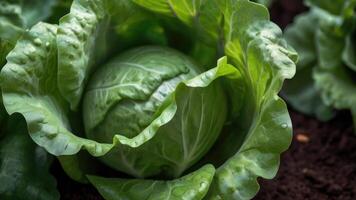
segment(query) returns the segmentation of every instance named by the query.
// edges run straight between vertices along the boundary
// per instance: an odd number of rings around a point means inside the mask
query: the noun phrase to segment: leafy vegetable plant
[[[288,101],[294,108],[305,113],[315,115],[320,119],[325,120],[332,118],[333,114],[333,108],[340,109],[350,109],[356,126],[356,56],[355,52],[356,46],[356,31],[355,27],[356,19],[355,11],[356,1],[352,0],[328,1],[307,0],[306,4],[310,7],[309,11],[297,17],[293,25],[287,28],[285,35],[288,42],[292,44],[300,55],[300,60],[297,66],[297,76],[292,80],[288,81],[284,90]]]
[[[285,103],[278,95],[284,80],[294,76],[297,53],[282,38],[282,31],[270,21],[267,9],[263,6],[246,0],[204,1],[126,0],[74,0],[69,13],[61,18],[58,24],[39,22],[22,35],[6,58],[7,62],[0,74],[2,88],[3,104],[10,115],[20,113],[27,123],[27,129],[32,140],[51,154],[57,156],[65,172],[76,181],[93,184],[105,199],[251,199],[258,190],[257,177],[273,178],[278,168],[280,154],[289,146],[291,139],[291,123]],[[107,175],[102,169],[108,167],[117,170],[116,174]]]

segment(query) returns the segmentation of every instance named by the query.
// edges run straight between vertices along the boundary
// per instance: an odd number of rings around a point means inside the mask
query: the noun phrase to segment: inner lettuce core
[[[160,113],[167,100],[173,98],[173,93],[180,82],[191,79],[203,72],[190,58],[179,52],[168,47],[154,46],[145,46],[129,50],[113,59],[93,73],[85,92],[83,103],[83,116],[86,135],[89,139],[105,143],[111,143],[116,133],[131,139],[140,134]],[[115,169],[137,177],[150,177],[154,176],[167,177],[178,177],[189,167],[198,161],[211,147],[217,139],[226,119],[227,109],[226,97],[219,81],[215,82],[206,88],[197,88],[190,90],[177,101],[181,101],[182,108],[177,108],[177,112],[170,122],[159,128],[156,137],[135,148],[122,146],[116,147],[99,159],[107,165]]]

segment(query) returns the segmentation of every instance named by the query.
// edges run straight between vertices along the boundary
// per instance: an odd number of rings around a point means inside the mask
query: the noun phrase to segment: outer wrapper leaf
[[[256,193],[259,187],[256,179],[259,176],[266,178],[270,178],[274,177],[277,171],[279,162],[279,156],[282,151],[286,150],[290,143],[292,130],[291,124],[285,104],[277,95],[285,78],[291,78],[295,72],[295,65],[291,58],[295,61],[296,55],[284,41],[280,39],[282,33],[278,27],[268,21],[268,14],[265,8],[259,5],[250,3],[246,1],[236,1],[235,7],[227,6],[228,11],[225,14],[225,18],[230,20],[225,24],[227,32],[228,41],[225,47],[228,57],[242,74],[247,88],[243,106],[238,121],[242,125],[238,125],[238,129],[233,131],[246,136],[239,150],[221,166],[218,168],[207,199],[251,199]],[[220,141],[227,148],[231,147],[228,140],[233,141],[232,137],[227,137],[228,141]],[[243,12],[251,13],[251,17]],[[252,13],[260,13],[260,15],[252,15]],[[223,147],[221,151],[226,152]]]
[[[210,184],[214,175],[215,169],[212,165],[206,165],[200,169],[178,179],[170,181],[161,181],[133,179],[123,179],[105,178],[92,176],[88,176],[90,181],[107,200],[118,200],[116,199],[125,200],[137,199],[158,200],[168,199],[173,200],[182,200],[180,199],[189,200],[187,199],[201,200],[205,196],[209,189]]]

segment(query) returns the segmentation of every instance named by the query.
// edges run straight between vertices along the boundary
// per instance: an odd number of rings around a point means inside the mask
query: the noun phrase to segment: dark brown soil
[[[302,0],[275,0],[270,9],[269,8],[270,12],[271,20],[277,24],[283,29],[294,20],[292,19],[298,14],[302,12],[307,10],[307,8],[303,5]]]
[[[52,167],[52,173],[55,177],[57,181],[57,187],[60,193],[61,198],[59,199],[64,200],[103,200],[103,199],[96,189],[91,185],[85,184],[81,184],[74,181],[69,178],[62,169],[58,161],[55,161],[55,162]]]
[[[61,200],[104,200],[96,189],[91,185],[81,184],[76,182],[72,180],[64,173],[60,167],[59,163],[56,161],[53,166],[53,173],[57,180],[57,187],[59,192],[61,196]]]
[[[356,199],[356,136],[353,132],[351,118],[347,113],[339,114],[337,118],[327,123],[322,123],[312,118],[306,117],[297,113],[291,112],[294,129],[294,138],[290,148],[282,157],[280,169],[277,176],[274,180],[261,180],[261,190],[255,199],[258,200],[347,200],[352,200]]]

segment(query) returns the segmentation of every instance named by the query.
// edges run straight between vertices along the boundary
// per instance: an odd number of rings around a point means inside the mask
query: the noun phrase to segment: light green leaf
[[[90,181],[98,190],[103,197],[107,200],[139,200],[143,199],[152,200],[201,200],[207,193],[215,172],[215,168],[211,165],[206,165],[201,168],[189,174],[177,179],[166,181],[161,181],[138,179],[107,178],[94,176],[88,176]]]
[[[6,126],[2,126],[0,141],[0,198],[4,200],[11,200],[15,199],[20,200],[34,199],[43,200],[52,200],[59,199],[59,194],[56,188],[56,182],[53,176],[48,171],[53,159],[45,150],[35,144],[27,134],[26,124],[21,115],[12,115],[6,123]]]
[[[71,109],[76,110],[82,95],[84,86],[86,83],[88,78],[88,74],[92,72],[95,63],[95,59],[99,57],[102,53],[99,44],[104,40],[97,40],[96,37],[101,33],[106,33],[106,23],[109,23],[103,20],[105,16],[104,7],[104,1],[95,0],[93,1],[78,0],[74,1],[69,14],[60,19],[57,37],[58,53],[58,81],[64,84],[59,84],[59,89],[64,97],[71,105]]]
[[[175,14],[173,9],[172,8],[172,4],[170,1],[162,0],[147,0],[149,1],[141,0],[131,0],[134,2],[139,5],[148,9],[154,12],[171,16],[174,16]],[[188,2],[184,0],[183,2]]]
[[[76,136],[68,134],[68,123],[66,114],[68,109],[57,88],[57,79],[56,75],[57,69],[57,51],[55,43],[57,27],[53,25],[42,23],[36,25],[19,40],[14,48],[7,57],[7,62],[2,71],[1,78],[4,104],[9,114],[17,112],[23,114],[27,122],[30,135],[34,141],[47,149],[52,148],[49,152],[55,154],[64,150],[71,151],[79,151],[80,147],[72,146],[62,146],[62,144],[66,145],[65,141],[74,141]],[[7,95],[8,91],[16,92],[16,94],[11,92]],[[59,140],[50,140],[54,137]]]
[[[160,14],[167,15],[171,17],[176,17],[182,22],[195,30],[197,35],[197,39],[206,42],[211,42],[212,38],[216,41],[220,36],[220,26],[222,19],[222,15],[219,9],[219,2],[214,0],[207,1],[205,0],[190,1],[190,0],[150,0],[131,0],[141,6],[147,9]]]
[[[208,196],[206,199],[251,199],[257,192],[259,188],[257,177],[261,177],[271,179],[276,175],[280,159],[280,153],[286,150],[290,144],[292,136],[292,127],[285,103],[280,98],[269,101],[267,105],[262,108],[262,113],[255,119],[254,124],[248,134],[240,150],[220,167],[218,168]]]
[[[277,95],[283,83],[284,79],[294,77],[296,54],[281,38],[282,32],[278,27],[268,21],[268,15],[250,15],[246,13],[266,13],[264,7],[247,1],[236,1],[236,8],[231,12],[225,12],[225,18],[230,19],[225,30],[229,30],[225,50],[232,63],[241,73],[247,88],[239,116],[234,124],[236,127],[226,136],[226,140],[218,141],[222,144],[216,147],[222,154],[217,153],[214,157],[228,157],[227,161],[218,168],[207,199],[251,199],[258,191],[257,177],[274,178],[278,168],[280,153],[287,149],[291,141],[292,128],[286,105]],[[244,136],[243,142],[238,150],[236,146],[239,142],[232,142]]]

